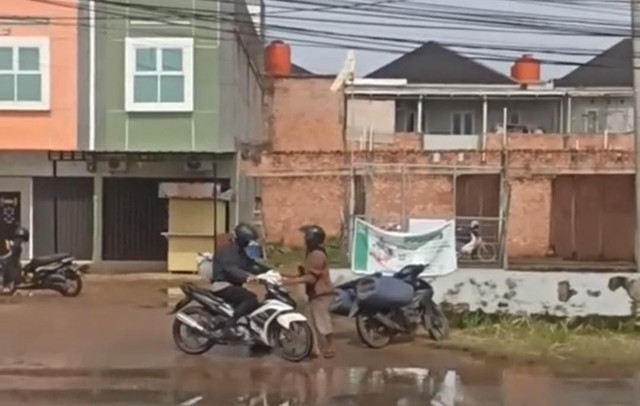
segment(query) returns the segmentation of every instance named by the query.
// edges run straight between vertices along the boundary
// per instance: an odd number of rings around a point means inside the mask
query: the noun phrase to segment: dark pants
[[[229,324],[233,324],[240,318],[249,314],[259,307],[259,302],[256,295],[243,287],[233,285],[216,292],[216,295],[231,305],[234,309],[234,316],[229,322]]]
[[[4,287],[8,287],[13,283],[18,283],[19,276],[20,274],[20,270],[19,266],[17,266],[7,261],[7,262],[0,264],[0,271],[2,274],[3,283]]]

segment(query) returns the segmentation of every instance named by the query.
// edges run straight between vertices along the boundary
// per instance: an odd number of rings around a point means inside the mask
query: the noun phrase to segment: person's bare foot
[[[328,349],[323,352],[323,357],[327,359],[330,359],[335,357],[335,351],[331,349]]]

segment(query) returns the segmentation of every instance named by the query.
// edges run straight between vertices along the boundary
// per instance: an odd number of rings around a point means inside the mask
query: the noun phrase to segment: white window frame
[[[50,37],[32,37],[2,36],[0,39],[0,47],[9,47],[13,48],[13,63],[12,74],[18,74],[19,72],[16,66],[17,56],[17,50],[22,47],[30,47],[39,49],[39,72],[41,76],[41,101],[0,101],[0,111],[48,111],[51,107],[50,94],[51,90],[50,83],[51,68],[50,47]],[[7,72],[0,70],[0,73]]]
[[[193,100],[194,42],[193,38],[161,37],[145,38],[141,37],[137,38],[129,37],[125,39],[125,109],[129,112],[193,112]],[[160,48],[178,48],[182,49],[182,57],[184,80],[184,101],[175,103],[163,102],[140,103],[134,101],[134,81],[136,62],[136,50],[139,48],[149,48],[147,47]]]
[[[470,110],[465,111],[455,111],[451,113],[450,126],[451,124],[450,131],[451,135],[477,135],[475,129],[476,129],[475,116],[474,112]],[[464,125],[464,115],[471,115],[471,130],[470,134],[464,134],[463,130],[462,133],[458,134],[454,133],[455,123],[455,115],[458,114],[463,118],[461,124],[461,130]]]

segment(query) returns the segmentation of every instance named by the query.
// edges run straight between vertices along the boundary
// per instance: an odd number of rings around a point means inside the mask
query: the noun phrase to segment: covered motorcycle
[[[387,345],[394,335],[414,333],[421,325],[434,340],[442,340],[448,336],[449,328],[448,322],[441,308],[433,300],[433,289],[431,285],[419,277],[427,265],[410,265],[403,268],[391,276],[387,276],[379,273],[351,281],[337,287],[337,294],[330,309],[336,315],[355,317],[357,330],[360,339],[368,346],[372,348],[381,348]]]

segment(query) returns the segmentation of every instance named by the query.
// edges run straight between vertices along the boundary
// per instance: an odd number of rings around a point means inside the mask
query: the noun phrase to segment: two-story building
[[[197,1],[179,5],[171,1],[130,1],[125,4],[80,0],[76,3],[8,1],[1,10],[14,19],[0,19],[6,35],[0,38],[0,99],[0,127],[5,135],[0,142],[0,184],[2,208],[14,205],[12,223],[1,229],[8,233],[16,223],[27,225],[33,234],[32,245],[24,256],[68,250],[81,259],[106,260],[166,260],[166,240],[161,233],[167,231],[167,201],[159,197],[159,183],[167,181],[214,182],[235,192],[228,208],[230,224],[241,218],[251,218],[256,187],[237,170],[237,157],[244,146],[262,142],[262,42],[245,2]]]

